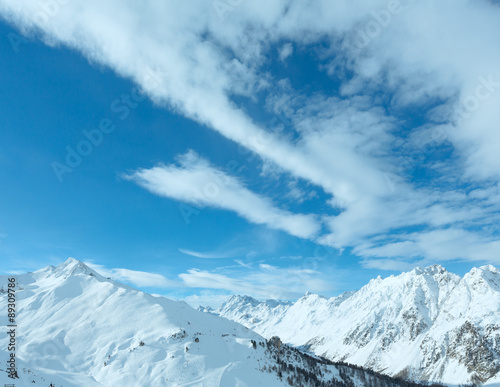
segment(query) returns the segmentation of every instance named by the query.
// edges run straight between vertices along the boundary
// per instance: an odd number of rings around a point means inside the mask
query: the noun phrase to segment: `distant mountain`
[[[314,294],[307,294],[293,304],[268,301],[260,302],[248,297],[233,296],[218,309],[212,312],[245,325],[266,337],[278,335],[287,343],[296,346],[303,346],[316,354],[334,361],[342,361],[358,365],[393,376],[399,376],[413,380],[438,382],[453,385],[469,383],[500,385],[500,271],[491,265],[474,268],[462,278],[447,271],[438,264],[423,269],[419,268],[400,275],[374,279],[358,291],[345,293],[338,297],[328,299]]]
[[[48,267],[33,273],[11,276],[16,278],[16,352],[18,380],[7,378],[7,344],[9,340],[6,329],[0,330],[0,385],[12,383],[17,387],[26,386],[88,387],[93,386],[126,387],[181,386],[332,386],[406,386],[411,384],[344,364],[335,364],[303,353],[284,344],[276,337],[267,340],[239,324],[209,313],[198,312],[186,304],[161,297],[155,297],[103,277],[77,260],[70,259],[57,267]],[[7,326],[7,276],[0,276],[0,321],[2,326]],[[275,309],[289,305],[269,302],[263,304]]]

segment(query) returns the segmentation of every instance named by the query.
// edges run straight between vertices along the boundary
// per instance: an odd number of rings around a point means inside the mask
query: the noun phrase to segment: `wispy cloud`
[[[258,267],[240,271],[232,271],[229,273],[223,273],[223,269],[216,271],[209,271],[196,269],[192,269],[179,275],[186,286],[194,288],[199,288],[219,290],[225,291],[232,294],[244,294],[263,299],[269,298],[286,299],[296,299],[308,291],[320,293],[333,291],[334,286],[330,277],[329,281],[324,274],[312,268],[294,267],[281,268],[267,264],[260,264]]]
[[[293,45],[290,43],[286,43],[280,48],[279,53],[279,57],[281,61],[285,61],[289,56],[293,54]]]
[[[161,165],[148,169],[141,169],[125,177],[145,188],[154,194],[187,202],[200,206],[210,206],[233,211],[242,217],[253,223],[266,225],[271,228],[281,230],[298,237],[309,238],[313,236],[319,231],[320,225],[314,215],[295,214],[278,208],[267,198],[253,192],[246,188],[240,180],[225,173],[211,166],[207,161],[191,151],[179,158],[180,166],[172,165]]]
[[[233,257],[237,254],[237,251],[219,252],[214,252],[208,253],[198,252],[186,249],[179,249],[179,251],[183,253],[197,258],[208,259],[226,258]]]
[[[362,256],[370,257],[421,258],[421,265],[429,264],[436,261],[442,261],[460,259],[474,261],[483,261],[497,265],[500,264],[500,241],[490,237],[480,235],[480,234],[457,228],[444,229],[411,233],[400,238],[402,241],[389,242],[381,245],[364,245],[357,247],[356,252]]]
[[[246,263],[241,260],[237,260],[236,258],[235,262],[239,265],[245,268],[250,269],[252,267],[251,264]]]
[[[103,276],[108,277],[114,280],[131,284],[141,287],[152,287],[169,289],[180,285],[178,281],[170,280],[163,275],[149,272],[139,271],[121,268],[107,268],[103,265],[95,264],[91,262],[85,262],[85,264]]]

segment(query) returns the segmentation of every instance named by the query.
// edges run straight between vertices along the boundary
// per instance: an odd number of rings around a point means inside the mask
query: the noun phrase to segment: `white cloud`
[[[369,244],[356,247],[356,253],[362,256],[373,257],[392,257],[397,258],[406,257],[417,257],[423,260],[423,264],[428,264],[437,261],[460,259],[475,261],[484,261],[498,265],[500,262],[500,241],[458,228],[452,228],[448,229],[444,229],[412,233],[404,236],[405,241],[390,242],[380,246],[371,245]]]
[[[153,2],[141,3],[92,0],[62,4],[54,0],[55,7],[49,8],[34,0],[0,1],[0,14],[25,31],[39,31],[48,44],[63,44],[78,50],[91,60],[107,66],[138,83],[154,100],[214,129],[222,135],[260,155],[265,162],[320,187],[333,198],[328,203],[340,210],[340,215],[326,219],[332,233],[320,240],[335,247],[356,246],[363,256],[389,254],[458,257],[475,260],[497,252],[494,232],[476,227],[494,227],[492,201],[498,206],[498,198],[467,197],[450,199],[456,188],[468,183],[477,184],[477,193],[488,195],[495,192],[500,176],[500,134],[498,130],[500,94],[500,59],[499,8],[486,1],[452,0],[401,1],[401,7],[394,8],[388,0],[330,1],[246,1],[221,20],[210,1],[192,0],[189,7],[173,2]],[[249,220],[304,237],[312,237],[318,228],[310,216],[294,214],[277,209],[270,201],[246,189],[239,181],[211,168],[201,160],[187,157],[181,168],[170,165],[139,171],[132,178],[155,193],[180,200],[232,210]],[[261,66],[271,45],[286,41],[293,47],[326,40],[332,42],[330,63],[327,49],[318,60],[333,75],[340,69],[352,71],[353,77],[341,85],[342,98],[297,96],[292,89],[279,88]],[[438,189],[432,180],[426,188],[411,182],[405,172],[396,167],[419,144],[418,140],[397,135],[402,123],[377,106],[389,104],[392,111],[415,110],[439,101],[446,101],[429,115],[426,133],[444,132],[457,157],[432,166],[441,175],[439,182],[456,184]],[[231,102],[234,94],[257,99],[257,90],[277,94],[270,97],[270,105],[292,119],[297,136],[296,142],[276,133],[268,133]],[[376,243],[403,227],[426,226],[424,233],[408,233],[405,240],[377,247]],[[474,249],[439,249],[436,245],[450,246],[455,237],[451,230],[461,230]],[[219,194],[212,198],[203,193],[204,185],[213,183],[213,179],[223,178]],[[361,32],[370,34],[362,47],[354,43]],[[157,83],[146,82],[152,71],[162,76]],[[249,203],[258,205],[256,214],[249,213]],[[242,205],[235,201],[236,194],[245,196]],[[289,55],[285,44],[279,54]],[[383,100],[385,94],[390,95],[389,103]],[[465,231],[469,227],[478,231]]]
[[[232,271],[228,273],[223,273],[225,269],[220,269],[216,272],[196,269],[192,269],[179,275],[185,286],[196,288],[212,289],[236,294],[248,295],[260,299],[276,298],[274,299],[295,299],[301,296],[307,291],[319,293],[330,292],[334,286],[331,280],[327,280],[324,274],[312,268],[295,267],[281,268],[265,264],[260,264],[258,268],[250,269],[242,271]]]
[[[293,52],[293,45],[290,43],[285,43],[281,48],[279,52],[279,57],[281,61],[285,61]]]
[[[102,265],[96,264],[89,262],[85,262],[85,264],[103,276],[117,281],[129,283],[139,287],[173,288],[180,285],[177,281],[170,280],[160,274],[121,268],[113,268],[109,269]]]
[[[251,264],[248,264],[246,263],[241,260],[236,259],[235,262],[239,265],[245,268],[250,269],[252,267]]]
[[[240,279],[232,278],[225,275],[201,270],[195,269],[191,269],[186,273],[182,273],[178,276],[182,279],[186,286],[197,288],[220,289],[242,294],[255,294],[256,291],[261,292],[255,285],[247,281],[240,281]]]
[[[208,259],[227,258],[235,256],[236,252],[238,251],[216,252],[208,252],[210,253],[202,252],[197,252],[192,250],[184,249],[179,249],[180,252],[197,258]]]
[[[256,75],[267,47],[283,33],[296,38],[303,36],[302,30],[318,33],[328,33],[353,24],[360,9],[339,8],[322,2],[302,9],[300,4],[287,5],[285,1],[269,3],[256,1],[244,4],[222,23],[209,2],[199,1],[188,8],[172,4],[149,3],[138,7],[119,2],[103,4],[91,0],[82,5],[71,2],[63,6],[43,25],[32,21],[40,10],[38,2],[23,0],[14,7],[8,2],[0,2],[1,11],[25,28],[41,28],[52,42],[60,42],[78,49],[93,60],[109,66],[122,75],[134,79],[157,101],[163,100],[190,117],[207,124],[225,136],[257,153],[295,175],[321,186],[344,202],[359,194],[358,189],[368,189],[378,193],[385,190],[385,179],[365,156],[356,154],[352,147],[338,135],[323,132],[304,139],[298,148],[277,135],[270,134],[256,125],[241,111],[235,108],[229,99],[228,94],[248,94],[265,86],[265,74]],[[153,68],[164,77],[154,88],[144,83]],[[220,47],[231,48],[237,57],[229,58]],[[351,173],[341,166],[352,162]],[[211,32],[213,40],[206,40],[206,30]],[[352,171],[366,170],[361,177]],[[281,19],[286,7],[289,17]],[[366,8],[368,2],[362,2],[361,9]],[[355,176],[352,183],[349,175]]]
[[[194,152],[190,152],[179,158],[180,166],[170,165],[161,165],[148,169],[141,169],[126,177],[155,194],[166,197],[187,202],[200,206],[210,206],[233,211],[242,217],[256,224],[263,224],[274,229],[282,230],[292,235],[304,238],[309,238],[315,235],[319,230],[319,224],[314,215],[295,214],[275,207],[270,200],[247,189],[240,180],[210,166],[208,162],[198,156]]]
[[[385,90],[396,92],[394,103],[404,106],[408,104],[419,105],[438,99],[450,99],[443,109],[448,116],[457,119],[447,135],[464,159],[470,177],[479,180],[492,177],[498,180],[500,168],[500,159],[494,154],[500,143],[500,137],[495,124],[499,117],[498,106],[500,99],[500,71],[498,67],[500,53],[494,49],[500,42],[498,33],[499,25],[500,9],[485,1],[431,1],[410,2],[408,9],[393,17],[391,22],[361,53],[351,56],[354,60],[355,82],[362,84],[364,88],[378,88],[383,84]],[[464,111],[464,105],[468,118],[458,119]],[[353,46],[346,46],[346,50],[353,50]]]

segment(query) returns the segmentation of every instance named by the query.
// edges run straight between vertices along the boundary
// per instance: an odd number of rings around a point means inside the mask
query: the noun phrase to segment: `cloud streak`
[[[212,259],[227,258],[234,257],[237,253],[236,251],[222,252],[221,253],[215,252],[209,253],[197,252],[192,250],[184,249],[179,249],[180,252],[184,254],[192,256],[197,258],[208,259]]]
[[[305,238],[312,238],[319,230],[320,226],[314,215],[295,214],[278,208],[268,199],[251,191],[244,186],[240,180],[225,173],[213,167],[206,161],[193,152],[189,152],[179,158],[180,166],[172,165],[161,165],[148,169],[142,169],[123,177],[136,183],[151,192],[157,195],[182,201],[199,206],[208,206],[233,211],[242,217],[253,223],[265,225],[273,229],[281,230],[298,237]]]
[[[217,272],[195,269],[191,269],[179,276],[186,286],[193,288],[198,288],[224,291],[230,294],[239,294],[250,295],[257,298],[264,299],[268,298],[285,299],[295,299],[301,296],[307,291],[312,291],[318,293],[328,292],[334,289],[331,281],[326,280],[321,273],[311,268],[292,267],[282,268],[266,264],[261,264],[256,268],[250,269],[239,272],[233,272],[225,273]]]
[[[160,274],[153,273],[122,268],[114,268],[110,269],[105,267],[105,266],[88,262],[85,262],[85,264],[103,276],[118,281],[129,283],[139,287],[149,287],[164,288],[166,289],[175,287],[180,284],[176,281],[170,280]]]

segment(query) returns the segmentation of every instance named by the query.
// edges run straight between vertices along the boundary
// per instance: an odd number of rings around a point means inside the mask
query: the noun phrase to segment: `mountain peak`
[[[321,295],[307,291],[304,295],[304,296],[300,298],[297,302],[307,302],[311,303],[312,302],[316,302],[319,300],[327,300],[327,298]]]
[[[469,281],[477,281],[482,282],[489,285],[490,287],[493,286],[500,291],[500,270],[492,265],[484,265],[484,266],[472,268],[469,273],[464,276],[464,280]]]
[[[429,275],[442,274],[447,273],[447,270],[442,266],[438,264],[434,264],[423,268],[419,267],[416,268],[412,270],[413,273],[418,274]]]
[[[255,299],[253,297],[245,295],[241,295],[237,294],[239,295],[233,295],[229,298],[232,300],[239,301],[255,301]]]
[[[69,266],[70,265],[75,265],[82,264],[84,263],[72,257],[69,257],[66,261],[59,265],[60,266],[65,265]]]
[[[310,297],[317,298],[327,298],[319,294],[308,291],[306,291],[303,297],[304,298]]]
[[[226,304],[242,304],[242,305],[246,304],[250,304],[254,306],[260,304],[260,301],[257,300],[252,297],[244,295],[232,295],[226,302]]]
[[[499,270],[494,266],[490,264],[486,265],[484,265],[479,267],[479,269],[483,271],[487,271],[495,273],[499,273]]]
[[[70,257],[63,263],[57,266],[55,270],[55,274],[69,276],[77,274],[84,274],[94,276],[100,276],[100,275],[82,262],[74,258]]]

